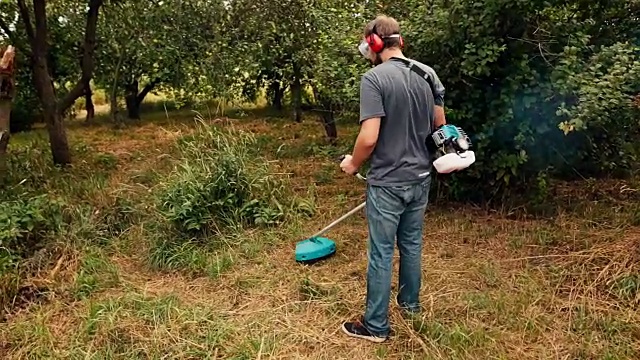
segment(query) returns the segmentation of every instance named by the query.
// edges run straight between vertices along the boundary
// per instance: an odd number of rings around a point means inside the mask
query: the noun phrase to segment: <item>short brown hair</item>
[[[371,21],[365,26],[364,33],[365,37],[370,35],[374,33],[383,38],[387,46],[388,47],[399,46],[399,39],[397,38],[384,39],[384,38],[395,34],[400,34],[400,27],[398,22],[393,18],[388,16],[382,15],[378,15],[375,19]]]

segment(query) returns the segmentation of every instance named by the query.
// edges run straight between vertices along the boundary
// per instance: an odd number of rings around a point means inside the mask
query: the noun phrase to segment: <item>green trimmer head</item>
[[[325,237],[313,237],[297,243],[295,254],[297,262],[301,262],[310,263],[328,258],[335,254],[336,250],[335,242]]]
[[[336,253],[336,246],[335,242],[325,237],[320,237],[326,232],[342,221],[361,209],[367,204],[364,202],[359,205],[311,237],[301,241],[296,244],[295,256],[295,260],[300,263],[310,264],[330,257]],[[366,178],[360,174],[356,174],[356,177],[366,182]],[[341,157],[341,162],[345,157],[345,156]]]
[[[302,263],[313,263],[330,257],[336,253],[336,246],[335,242],[327,238],[320,236],[330,229],[365,206],[366,202],[364,202],[332,223],[322,230],[309,238],[299,242],[296,244],[295,257],[296,261]]]

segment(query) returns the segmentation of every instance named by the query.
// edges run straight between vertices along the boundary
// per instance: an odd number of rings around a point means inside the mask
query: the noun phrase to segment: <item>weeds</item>
[[[85,299],[89,297],[95,292],[101,289],[112,287],[118,284],[119,280],[119,274],[118,270],[99,249],[86,249],[87,253],[83,257],[75,282],[73,293],[75,298],[80,299]]]
[[[2,202],[0,206],[0,251],[0,276],[15,266],[19,260],[29,256],[43,247],[47,239],[58,233],[62,224],[62,204],[58,201],[51,199],[45,195]]]
[[[286,182],[274,174],[267,160],[258,154],[255,137],[246,132],[201,125],[196,133],[180,138],[178,144],[181,162],[165,182],[161,184],[157,197],[161,219],[157,226],[163,229],[160,236],[156,236],[150,254],[150,262],[155,268],[174,269],[187,269],[193,274],[207,273],[214,278],[233,262],[222,249],[234,248],[245,241],[237,236],[251,228],[270,228],[281,225],[288,219],[293,219],[299,214],[311,214],[313,209],[308,202],[296,196],[288,190]],[[167,220],[170,227],[164,227],[162,220]]]
[[[215,310],[200,306],[190,306],[181,302],[175,295],[147,296],[137,293],[128,293],[106,300],[89,302],[86,308],[72,309],[79,321],[64,337],[55,338],[50,325],[56,323],[51,314],[45,314],[37,320],[38,326],[13,325],[10,338],[3,339],[16,347],[23,356],[33,357],[60,358],[64,357],[101,359],[108,358],[197,358],[210,357],[216,354],[224,357],[225,342],[232,333],[232,329],[216,314]]]
[[[280,224],[286,217],[295,200],[286,190],[285,183],[270,173],[267,161],[256,153],[256,142],[254,137],[247,133],[202,126],[198,134],[181,139],[179,143],[183,161],[175,171],[159,196],[161,203],[160,208],[163,215],[180,231],[189,235],[207,232],[219,235],[229,228],[241,228],[247,226],[272,226]]]
[[[469,351],[476,347],[482,347],[485,343],[490,341],[490,337],[481,329],[472,329],[463,324],[453,323],[455,324],[444,324],[438,321],[414,321],[413,326],[414,330],[440,346],[448,350],[451,355],[458,357],[465,357]]]

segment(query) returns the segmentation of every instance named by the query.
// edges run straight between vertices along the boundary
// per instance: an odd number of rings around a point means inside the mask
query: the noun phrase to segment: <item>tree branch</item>
[[[2,30],[7,37],[13,42],[16,43],[13,32],[9,29],[8,25],[6,24],[2,18],[0,18],[0,30]]]
[[[154,80],[147,84],[137,96],[136,98],[136,102],[138,106],[141,104],[144,99],[148,94],[160,81],[160,79],[154,79]]]
[[[40,57],[46,58],[48,51],[47,39],[48,35],[47,22],[46,9],[46,5],[45,0],[33,0],[34,13],[35,23],[35,30],[34,41],[32,47],[33,52]]]
[[[31,19],[29,12],[29,10],[24,2],[24,0],[19,0],[17,1],[18,5],[21,18],[22,17],[25,28],[26,34],[30,41],[31,41],[36,38],[35,37],[34,29],[32,24]]]
[[[31,18],[29,14],[29,10],[23,0],[17,0],[20,14],[21,18],[22,17],[25,28],[26,33],[29,40],[32,45],[35,38],[33,26],[31,22]]]
[[[13,32],[11,31],[6,23],[1,17],[0,19],[0,29],[9,39],[14,47],[18,49],[22,52],[28,55],[30,55],[30,51],[20,43]]]
[[[79,97],[83,96],[85,92],[85,84],[91,80],[95,64],[94,53],[95,55],[96,33],[99,12],[99,8],[103,5],[103,0],[91,0],[88,9],[83,49],[82,66],[82,74],[81,78],[67,95],[59,101],[58,108],[61,114],[67,111]]]

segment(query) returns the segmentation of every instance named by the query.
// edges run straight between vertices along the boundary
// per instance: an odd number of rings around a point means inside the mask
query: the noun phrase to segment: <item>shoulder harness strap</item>
[[[435,96],[436,92],[432,80],[425,70],[420,67],[414,63],[405,58],[394,57],[394,58],[403,62],[408,66],[410,70],[417,74],[428,82],[429,85],[433,95],[435,99]]]

